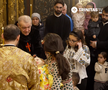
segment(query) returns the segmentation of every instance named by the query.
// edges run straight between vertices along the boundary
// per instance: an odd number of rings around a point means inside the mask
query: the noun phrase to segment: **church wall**
[[[3,33],[2,27],[4,27],[9,24],[13,24],[17,21],[19,16],[24,15],[24,8],[25,10],[24,4],[24,0],[0,0],[0,35],[1,36],[2,31]],[[0,36],[0,38],[0,44],[4,42],[2,42],[3,40],[1,38]]]
[[[108,0],[91,0],[96,3],[97,8],[102,8],[106,6],[108,6]]]
[[[33,12],[36,12],[40,14],[43,22],[45,22],[45,21],[48,16],[53,14],[54,10],[53,11],[54,2],[57,0],[34,0],[33,3],[34,4],[33,7]],[[67,12],[68,15],[72,15],[70,13],[70,9],[72,6],[72,0],[64,0],[64,1],[67,5],[68,6],[67,9],[68,9]],[[75,1],[76,0],[74,0],[74,1]]]
[[[2,27],[6,26],[8,24],[13,24],[17,21],[18,17],[24,14],[29,15],[31,15],[33,10],[33,12],[37,12],[40,13],[41,17],[43,22],[45,23],[46,18],[50,15],[52,15],[54,11],[53,9],[54,3],[57,0],[4,0],[0,0],[0,34],[1,36],[2,31]],[[71,11],[70,11],[72,6],[73,6],[80,0],[64,0],[64,1],[67,5],[68,6],[67,9],[67,14],[71,16]],[[98,8],[102,8],[108,5],[108,0],[93,0],[91,1],[95,2]],[[31,1],[33,1],[33,7],[29,7],[31,6],[30,5]],[[0,44],[1,42],[2,44],[2,40],[0,36]],[[34,9],[31,11],[32,8]]]

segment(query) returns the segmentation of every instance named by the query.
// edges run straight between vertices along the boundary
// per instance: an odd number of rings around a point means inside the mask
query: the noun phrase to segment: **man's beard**
[[[61,11],[57,11],[59,10],[55,11],[56,16],[57,15],[59,15],[63,12]]]
[[[108,22],[108,20],[107,20],[104,18],[102,18],[102,22],[104,23]]]

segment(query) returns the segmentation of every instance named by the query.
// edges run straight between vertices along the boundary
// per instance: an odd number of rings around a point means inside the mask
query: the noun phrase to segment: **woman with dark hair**
[[[63,84],[62,90],[72,90],[73,86],[72,88],[72,71],[69,63],[66,59],[61,53],[61,51],[62,53],[64,49],[63,45],[63,42],[59,35],[52,33],[48,33],[44,38],[44,48],[47,59],[45,63],[48,64],[48,68],[50,73],[53,77],[53,86],[52,84],[51,90],[60,90],[60,83],[64,83]]]
[[[79,90],[86,90],[87,79],[88,75],[87,77],[86,67],[90,64],[90,56],[89,49],[86,45],[82,44],[84,43],[83,35],[81,31],[79,30],[76,30],[72,31],[69,35],[68,41],[67,44],[68,44],[65,50],[63,55],[67,58],[70,63],[72,68],[72,72],[78,72],[80,77],[80,82],[79,80],[78,86]]]

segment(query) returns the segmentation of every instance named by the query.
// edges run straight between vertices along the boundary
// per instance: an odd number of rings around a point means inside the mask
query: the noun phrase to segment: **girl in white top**
[[[105,52],[100,52],[102,53],[98,54],[98,62],[95,63],[95,70],[96,74],[95,72],[94,82],[95,80],[94,86],[94,90],[103,90],[108,90],[108,88],[108,86],[106,87],[105,87],[106,85],[106,81],[108,81],[108,62],[106,61],[107,57],[107,53]],[[103,89],[101,89],[102,87]],[[105,89],[106,88],[107,88],[107,89]]]
[[[80,81],[78,87],[80,90],[86,90],[87,77],[86,68],[90,63],[90,55],[89,48],[85,45],[83,45],[83,43],[84,41],[82,32],[78,30],[76,30],[72,31],[69,35],[69,37],[67,43],[68,44],[63,54],[65,58],[66,57],[69,61],[70,63],[72,68],[72,72],[78,72],[80,77]]]

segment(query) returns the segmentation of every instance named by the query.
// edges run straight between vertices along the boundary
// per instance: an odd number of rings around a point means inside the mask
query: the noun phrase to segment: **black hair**
[[[63,5],[64,7],[64,4],[63,0],[56,0],[54,4],[54,6],[59,3]]]
[[[108,53],[104,52],[99,53],[105,58],[107,59],[107,54]]]
[[[105,13],[108,13],[108,6],[107,6],[103,8],[103,11],[105,11]]]
[[[60,36],[56,34],[52,33],[48,33],[44,38],[44,49],[46,52],[50,52],[52,56],[54,56],[56,59],[57,64],[58,68],[57,66],[59,72],[58,76],[59,74],[62,78],[62,80],[64,80],[68,78],[70,76],[68,75],[70,71],[70,67],[69,63],[64,56],[60,53],[56,53],[57,51],[62,52],[63,52],[64,48],[63,46],[63,42]]]
[[[75,87],[77,85],[80,79],[80,77],[78,73],[76,72],[72,72],[72,81],[75,83],[73,83]]]
[[[83,45],[84,43],[84,39],[82,31],[77,29],[75,29],[68,35],[72,35],[76,37],[79,42],[80,39]],[[66,43],[67,41],[68,48],[71,48],[69,44],[69,41],[67,39]],[[77,49],[74,50],[77,51]]]
[[[8,25],[4,28],[4,34],[3,32],[4,38],[6,41],[12,41],[16,39],[19,34],[20,36],[20,31],[18,27],[16,25],[12,24]]]

